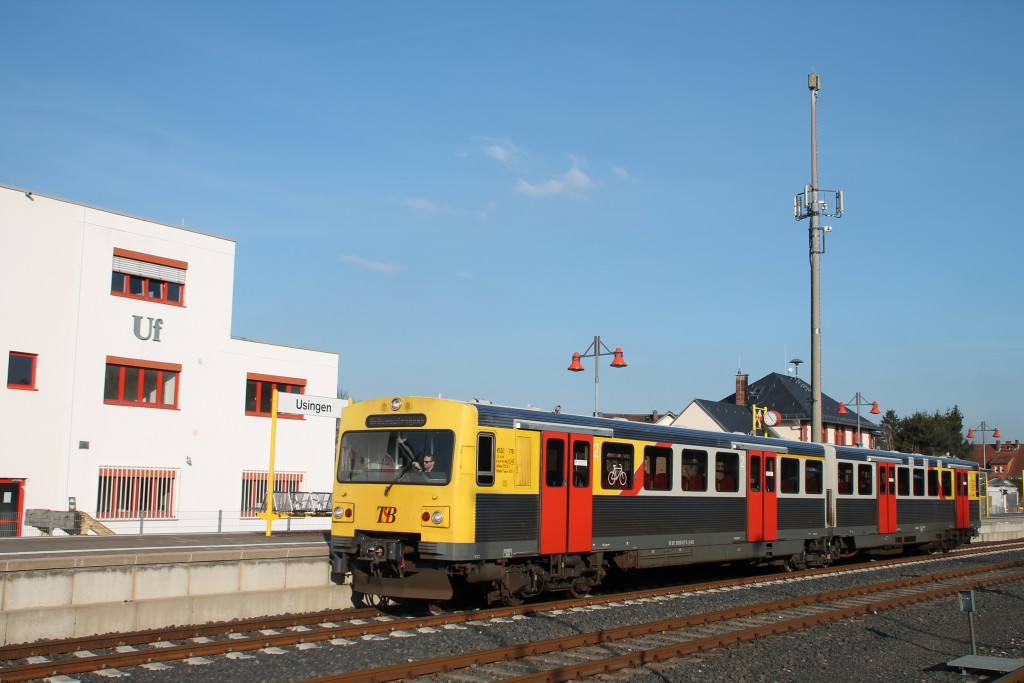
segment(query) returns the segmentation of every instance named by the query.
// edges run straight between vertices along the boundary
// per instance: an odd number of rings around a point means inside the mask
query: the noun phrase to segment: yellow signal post
[[[764,425],[763,417],[769,408],[753,405],[752,416],[752,431],[753,435],[768,436],[768,430]]]
[[[282,517],[274,512],[274,480],[275,458],[276,433],[278,414],[278,391],[275,387],[272,392],[271,423],[270,452],[267,485],[266,509],[258,514],[267,521],[266,536],[272,536],[272,522]]]

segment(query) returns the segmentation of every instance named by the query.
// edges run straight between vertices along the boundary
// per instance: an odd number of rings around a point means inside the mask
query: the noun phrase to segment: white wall
[[[179,468],[176,511],[239,510],[242,469],[266,470],[269,453],[270,418],[244,415],[246,372],[304,378],[308,394],[334,397],[337,385],[338,354],[233,338],[230,331],[235,245],[232,240],[105,211],[0,186],[0,291],[4,292],[4,324],[0,326],[0,361],[5,372],[10,350],[38,354],[36,391],[12,390],[0,384],[0,411],[6,424],[0,435],[0,477],[27,477],[25,508],[65,509],[68,496],[75,496],[80,510],[95,510],[98,472],[100,466],[150,466]],[[102,396],[107,355],[181,364],[178,410],[104,404]],[[114,296],[110,292],[112,255],[115,247],[183,261],[188,264],[184,307]],[[306,472],[304,490],[330,490],[335,421],[309,417],[302,420],[279,420],[277,469]],[[150,318],[163,321],[159,339],[141,340],[135,336],[133,316],[142,316],[145,332]]]

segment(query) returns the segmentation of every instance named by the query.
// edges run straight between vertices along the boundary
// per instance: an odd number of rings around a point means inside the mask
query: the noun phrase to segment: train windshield
[[[351,431],[343,434],[337,474],[337,482],[360,482],[408,485],[444,485],[450,480],[454,448],[454,433],[450,431],[435,430],[397,431]]]

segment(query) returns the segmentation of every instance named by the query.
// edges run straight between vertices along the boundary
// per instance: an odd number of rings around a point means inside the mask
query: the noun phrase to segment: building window
[[[257,513],[265,509],[265,503],[268,491],[268,481],[269,475],[267,471],[251,471],[247,470],[242,472],[241,517],[255,517]],[[275,499],[277,498],[276,494],[285,493],[295,493],[301,490],[304,474],[299,472],[281,472],[275,471],[274,480]],[[275,509],[281,509],[281,505],[275,505]]]
[[[112,267],[111,291],[113,295],[152,301],[180,306],[184,304],[185,278],[188,266],[186,262],[115,248]]]
[[[127,467],[101,466],[99,472],[96,516],[101,519],[146,518],[172,518],[174,514],[174,504],[175,482],[178,470],[169,468]]]
[[[178,407],[179,376],[181,369],[181,364],[163,363],[107,356],[104,392],[104,403],[108,404],[173,409]]]
[[[256,416],[270,416],[272,412],[272,397],[274,388],[281,392],[304,394],[307,381],[303,379],[283,377],[251,373],[247,374],[245,401],[245,414]],[[284,414],[278,416],[300,418],[302,416]]]
[[[17,352],[12,351],[9,355],[9,362],[7,384],[8,388],[16,389],[31,390],[35,389],[37,354]]]

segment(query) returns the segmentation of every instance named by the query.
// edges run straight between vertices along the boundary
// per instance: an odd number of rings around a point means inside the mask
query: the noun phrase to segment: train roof
[[[511,428],[517,426],[542,428],[555,431],[561,426],[568,431],[570,427],[581,428],[615,438],[655,441],[727,449],[748,449],[752,446],[775,452],[821,457],[825,455],[825,444],[787,440],[739,433],[715,432],[613,419],[520,408],[468,401],[478,411],[480,426]],[[833,446],[838,457],[853,460],[897,460],[909,465],[952,465],[977,470],[978,464],[973,461],[932,455],[912,454],[850,446]]]
[[[904,464],[921,466],[941,464],[945,466],[955,466],[970,469],[979,469],[978,463],[970,460],[966,460],[944,456],[927,455],[915,453],[906,453],[876,449],[846,446],[834,446],[837,456],[844,459],[859,460],[877,459],[882,460],[898,460]]]
[[[581,428],[615,438],[642,440],[670,443],[681,443],[712,448],[732,449],[758,447],[776,452],[786,452],[800,455],[825,456],[823,444],[793,441],[735,433],[710,432],[679,427],[649,424],[617,419],[586,416],[494,405],[485,403],[467,402],[477,408],[480,425],[499,428],[528,427],[535,426],[557,432],[559,426],[566,428]]]

